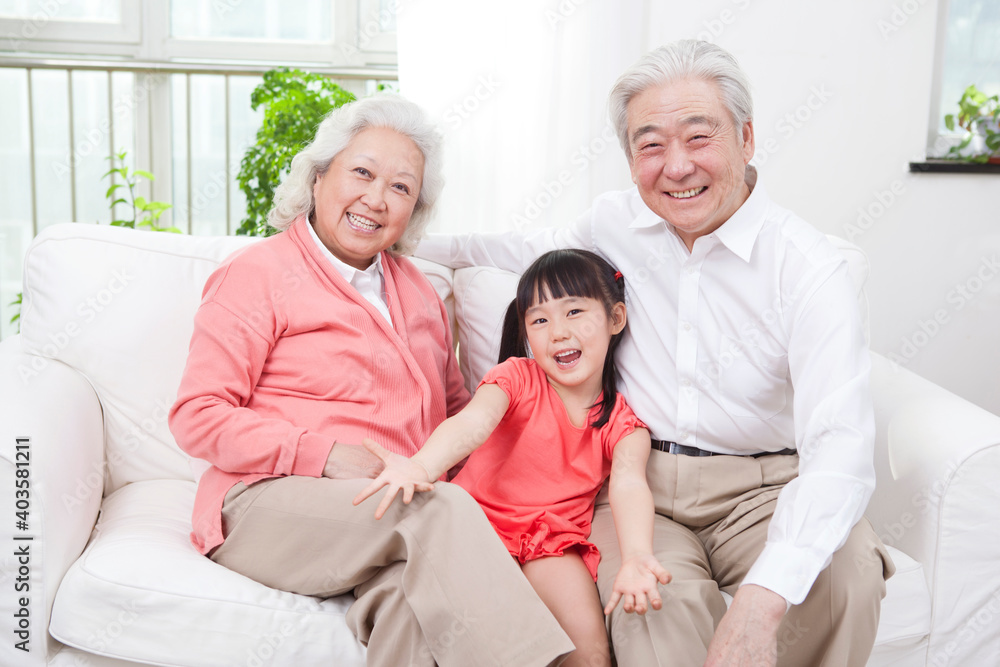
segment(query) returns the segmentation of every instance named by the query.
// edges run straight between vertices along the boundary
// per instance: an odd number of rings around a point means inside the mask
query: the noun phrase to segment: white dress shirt
[[[335,256],[325,245],[318,236],[312,224],[306,225],[314,241],[336,270],[347,282],[355,288],[364,299],[371,303],[392,327],[392,322],[385,290],[383,270],[381,262],[381,253],[377,254],[372,264],[363,271],[357,269],[347,264]]]
[[[621,391],[636,414],[649,426],[653,437],[726,454],[749,454],[795,448],[800,455],[799,476],[783,488],[770,524],[766,546],[742,582],[762,585],[798,605],[862,515],[874,488],[874,416],[869,387],[870,360],[855,294],[845,260],[819,231],[772,202],[758,183],[743,206],[715,232],[697,239],[690,253],[673,228],[645,206],[636,189],[603,194],[573,226],[532,232],[432,237],[421,245],[416,255],[450,266],[491,265],[521,273],[543,251],[574,246],[597,252],[623,273],[626,283],[628,328],[617,355]]]

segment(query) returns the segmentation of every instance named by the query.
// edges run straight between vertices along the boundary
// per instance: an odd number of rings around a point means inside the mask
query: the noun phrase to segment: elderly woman
[[[355,507],[351,501],[383,467],[361,444],[370,437],[397,455],[412,456],[440,422],[469,400],[454,358],[447,312],[428,280],[402,255],[416,245],[442,186],[438,136],[416,106],[394,95],[377,95],[335,110],[320,124],[315,141],[295,157],[289,176],[277,192],[268,221],[283,232],[253,245],[225,261],[208,279],[195,320],[189,358],[169,424],[181,449],[213,464],[200,480],[193,515],[193,544],[216,562],[273,588],[322,597],[353,591],[356,598],[346,620],[368,651],[368,665],[546,665],[573,647],[517,568],[474,501],[459,488],[446,483],[374,521],[374,500]]]

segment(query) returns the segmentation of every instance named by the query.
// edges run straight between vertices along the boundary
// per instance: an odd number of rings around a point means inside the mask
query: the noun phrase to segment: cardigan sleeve
[[[308,430],[283,419],[265,418],[247,407],[267,359],[277,338],[276,327],[253,326],[236,315],[216,293],[231,265],[218,269],[206,284],[205,297],[196,314],[187,363],[178,393],[178,398],[169,415],[169,426],[179,446],[190,455],[206,460],[225,472],[320,476],[334,443],[333,439]],[[264,314],[257,308],[262,318],[274,318],[273,311]],[[245,289],[242,294],[260,294],[260,290]]]

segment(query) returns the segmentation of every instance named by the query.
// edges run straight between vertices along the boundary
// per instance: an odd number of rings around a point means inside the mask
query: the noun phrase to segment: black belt
[[[696,447],[684,445],[669,441],[654,440],[650,441],[652,449],[667,453],[682,455],[699,457],[725,455],[721,453],[704,450]],[[762,452],[753,454],[741,455],[744,456],[750,456],[754,458],[771,455],[789,455],[797,453],[795,449],[788,448],[779,451],[771,452]]]

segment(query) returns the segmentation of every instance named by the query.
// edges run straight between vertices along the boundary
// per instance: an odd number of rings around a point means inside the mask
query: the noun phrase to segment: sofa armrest
[[[982,624],[984,614],[1000,619],[1000,462],[1000,418],[873,353],[872,386],[875,405],[877,436],[875,453],[877,484],[867,515],[883,541],[907,553],[923,565],[931,593],[934,612],[927,664],[983,664],[982,658],[1000,654],[1000,633],[994,623]]]
[[[60,646],[47,635],[48,621],[59,581],[84,549],[96,521],[104,489],[104,440],[102,408],[90,383],[83,376],[61,362],[22,353],[18,335],[0,342],[0,531],[0,587],[5,592],[0,597],[1,630],[8,640],[0,643],[0,664],[42,665]],[[15,635],[26,612],[28,620],[25,634]],[[18,477],[18,469],[27,470],[29,485],[23,484],[24,476]],[[26,639],[30,653],[19,649],[16,644]],[[18,526],[23,519],[27,529]]]

